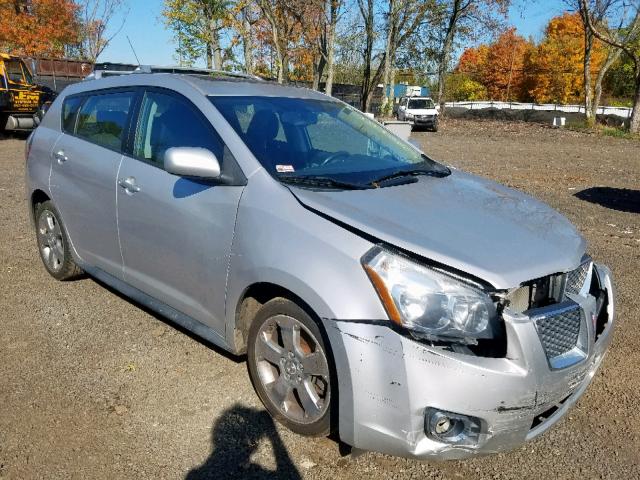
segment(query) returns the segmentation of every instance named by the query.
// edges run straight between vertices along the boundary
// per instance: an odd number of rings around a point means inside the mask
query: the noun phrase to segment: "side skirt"
[[[211,343],[227,351],[233,353],[226,341],[223,337],[210,327],[181,312],[132,286],[102,270],[98,268],[85,265],[84,262],[80,262],[81,268],[88,274],[113,288],[127,297],[146,307],[172,322],[184,328]]]

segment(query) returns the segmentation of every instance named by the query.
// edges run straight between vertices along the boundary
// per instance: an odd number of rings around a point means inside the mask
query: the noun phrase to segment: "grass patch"
[[[627,130],[622,128],[617,127],[603,126],[598,126],[599,133],[605,136],[609,136],[617,138],[623,138],[627,139],[640,140],[640,136],[636,134],[633,134]]]

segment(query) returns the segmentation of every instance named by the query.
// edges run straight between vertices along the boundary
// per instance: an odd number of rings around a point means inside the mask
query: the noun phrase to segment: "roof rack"
[[[237,72],[231,72],[220,70],[175,66],[136,65],[106,62],[104,63],[96,64],[92,73],[85,78],[85,80],[90,80],[103,78],[111,76],[134,74],[142,74],[163,73],[189,75],[205,75],[238,78],[244,78],[254,80],[263,80],[258,76]]]

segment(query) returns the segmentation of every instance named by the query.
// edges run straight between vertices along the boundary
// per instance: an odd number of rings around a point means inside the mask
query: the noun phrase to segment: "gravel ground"
[[[38,258],[23,198],[23,139],[13,137],[0,140],[0,222],[3,240],[0,245],[0,478],[189,478],[370,478],[500,479],[543,478],[640,478],[640,379],[638,374],[640,335],[640,297],[633,293],[640,276],[640,142],[590,135],[526,124],[448,120],[438,133],[417,132],[413,135],[434,158],[534,194],[568,216],[587,238],[594,258],[611,266],[618,284],[619,322],[611,351],[589,390],[567,417],[545,435],[510,453],[459,462],[423,463],[371,453],[342,457],[336,441],[298,437],[269,420],[252,389],[242,359],[234,358],[189,335],[89,278],[69,283],[56,282],[47,275]]]

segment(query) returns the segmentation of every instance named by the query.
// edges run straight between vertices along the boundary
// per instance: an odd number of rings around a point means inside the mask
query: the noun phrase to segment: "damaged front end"
[[[610,271],[585,257],[575,270],[527,282],[516,289],[491,293],[498,321],[489,334],[475,339],[462,335],[449,341],[433,336],[418,335],[393,322],[324,320],[338,368],[340,399],[340,438],[357,448],[416,458],[454,459],[509,450],[540,434],[557,422],[585,391],[599,366],[611,340],[614,322],[614,293]]]

